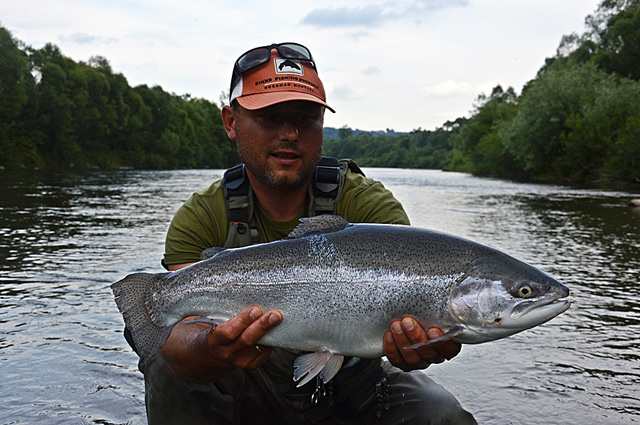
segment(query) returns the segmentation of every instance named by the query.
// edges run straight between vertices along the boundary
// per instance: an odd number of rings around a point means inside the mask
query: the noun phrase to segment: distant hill
[[[344,127],[340,129],[335,128],[331,127],[324,127],[324,139],[335,139],[339,138],[339,130],[345,130],[350,132],[350,136],[354,136],[363,133],[374,135],[385,135],[389,136],[396,135],[405,135],[410,133],[398,132],[391,129],[382,130],[374,131],[368,131],[357,129],[352,129],[349,127]]]

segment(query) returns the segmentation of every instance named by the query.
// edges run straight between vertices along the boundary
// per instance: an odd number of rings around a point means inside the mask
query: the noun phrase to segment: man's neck
[[[297,217],[301,209],[305,206],[308,184],[298,189],[292,189],[284,191],[270,188],[260,184],[249,173],[248,176],[252,186],[253,191],[263,211],[267,213],[272,219],[279,221],[288,221]]]

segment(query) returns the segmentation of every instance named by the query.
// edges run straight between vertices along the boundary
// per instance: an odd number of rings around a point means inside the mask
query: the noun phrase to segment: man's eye
[[[318,121],[318,117],[314,116],[301,116],[297,118],[297,122],[303,125],[304,125],[308,126],[316,124]]]
[[[273,115],[262,115],[258,116],[258,121],[261,125],[266,126],[275,126],[278,124],[279,120],[277,116]]]

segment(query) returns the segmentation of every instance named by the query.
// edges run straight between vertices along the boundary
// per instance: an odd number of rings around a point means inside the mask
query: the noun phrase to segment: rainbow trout
[[[154,274],[140,273],[130,275],[110,286],[143,363],[156,354],[165,343],[174,325],[185,317],[194,315],[213,318],[216,322],[227,321],[249,305],[258,305],[265,311],[275,309],[282,312],[283,321],[260,340],[259,344],[306,352],[295,360],[294,378],[301,386],[317,375],[327,383],[341,367],[343,356],[370,358],[383,356],[383,335],[393,320],[409,315],[415,317],[424,328],[437,327],[446,332],[444,338],[463,343],[480,343],[506,337],[546,322],[569,308],[568,289],[549,275],[498,250],[455,236],[408,226],[373,224],[350,224],[341,217],[327,215],[302,219],[300,225],[284,240],[236,249],[219,249],[212,257],[175,272]]]

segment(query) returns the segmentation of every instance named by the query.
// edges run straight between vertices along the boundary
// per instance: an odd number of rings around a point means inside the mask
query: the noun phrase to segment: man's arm
[[[171,372],[176,376],[184,380],[204,382],[213,382],[225,376],[237,368],[254,369],[265,363],[272,351],[273,347],[258,346],[257,342],[273,327],[282,321],[282,314],[276,310],[263,314],[259,307],[255,306],[246,309],[230,320],[217,326],[212,326],[205,323],[183,323],[197,317],[188,317],[175,325],[161,352]],[[167,265],[170,271],[178,270],[194,263]]]
[[[190,263],[177,264],[173,264],[167,265],[167,270],[170,271],[175,271],[190,265],[195,264],[194,262],[190,262]]]
[[[188,324],[183,321],[175,325],[161,352],[171,372],[176,376],[184,380],[204,382],[213,382],[225,376],[237,368],[248,369],[254,369],[264,364],[274,348],[258,345],[257,342],[273,327],[282,321],[282,314],[277,311],[271,311],[264,314],[259,307],[255,306],[246,309],[230,320],[217,326],[213,326],[203,323]],[[195,319],[190,317],[183,320]]]

